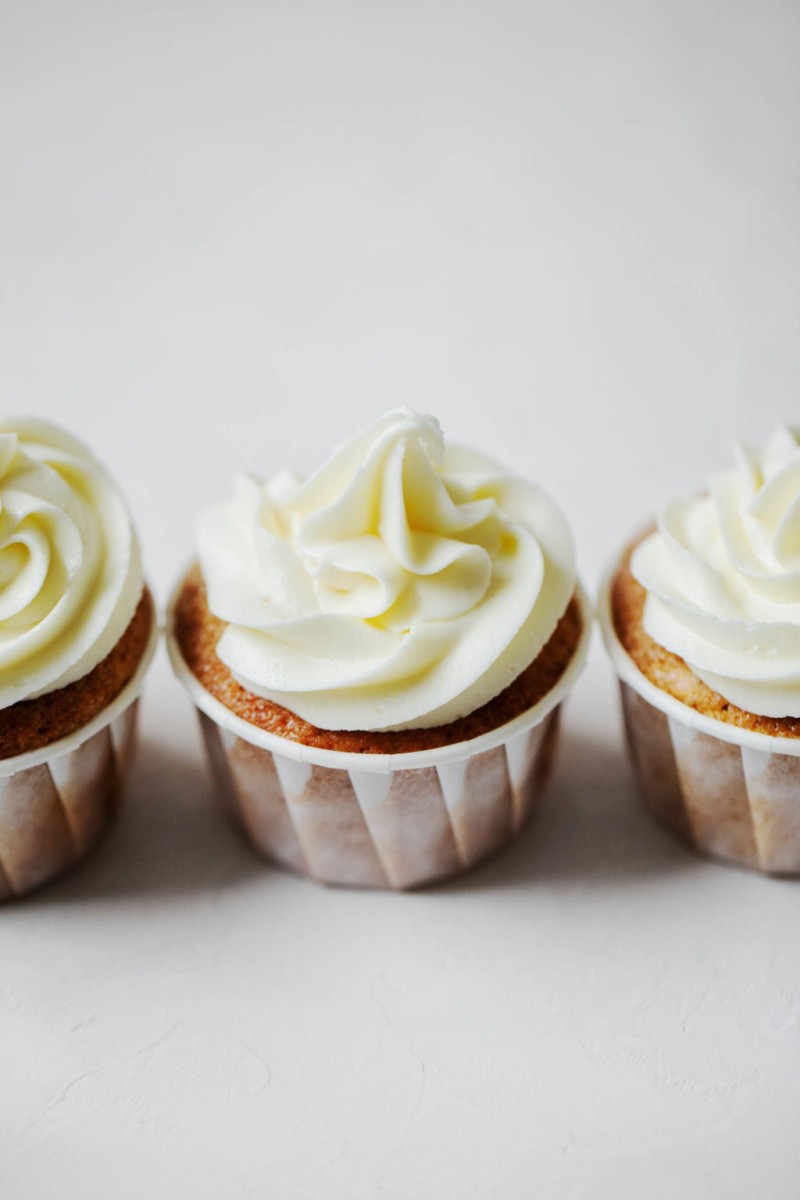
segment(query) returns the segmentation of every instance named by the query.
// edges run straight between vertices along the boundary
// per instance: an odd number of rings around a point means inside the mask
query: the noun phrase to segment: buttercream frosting
[[[44,419],[0,417],[0,708],[62,688],[87,674],[111,651],[132,618],[143,589],[139,546],[126,505],[105,469],[79,440]]]
[[[659,514],[657,530],[638,546],[631,559],[631,571],[647,592],[643,628],[655,641],[685,660],[696,675],[731,703],[747,711],[769,717],[800,717],[800,445],[796,431],[780,426],[762,449],[736,448],[736,466],[709,478],[707,493],[671,499]]]
[[[462,717],[497,695],[536,657],[554,631],[576,587],[572,536],[560,510],[540,488],[509,473],[482,454],[446,444],[435,418],[400,408],[343,444],[306,480],[285,471],[266,481],[242,476],[231,499],[208,510],[199,522],[198,551],[211,611],[226,623],[216,651],[243,687],[284,706],[322,728],[376,730],[430,727]]]

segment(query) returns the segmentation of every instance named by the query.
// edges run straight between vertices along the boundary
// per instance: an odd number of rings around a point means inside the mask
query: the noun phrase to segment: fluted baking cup
[[[611,586],[620,562],[618,558],[604,577],[597,611],[606,648],[619,678],[626,735],[645,806],[686,843],[712,857],[773,875],[800,875],[800,739],[775,737],[731,725],[694,710],[655,685],[640,671],[619,640],[612,619]]]
[[[94,848],[109,826],[119,805],[123,783],[134,751],[138,701],[144,678],[157,643],[158,627],[154,617],[148,643],[134,676],[114,700],[81,729],[40,749],[0,761],[0,900],[21,896],[72,867]]]
[[[198,710],[201,727],[221,803],[262,856],[325,884],[407,889],[434,882],[470,868],[516,834],[535,806],[551,765],[558,727],[559,707],[584,665],[592,623],[584,593],[578,592],[584,628],[574,654],[559,682],[537,705],[505,725],[468,741],[418,752],[393,754],[360,754],[314,748],[259,729],[235,715],[208,692],[187,667],[173,633],[174,596],[166,637],[172,665]]]

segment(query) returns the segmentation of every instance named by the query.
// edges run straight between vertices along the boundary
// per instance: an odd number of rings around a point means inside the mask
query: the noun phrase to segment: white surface
[[[124,484],[137,513],[152,577],[162,598],[188,549],[194,512],[228,485],[235,467],[311,466],[333,438],[398,400],[436,410],[449,433],[476,443],[553,488],[575,521],[584,578],[593,583],[607,550],[660,496],[723,463],[729,434],[761,435],[776,418],[796,416],[800,365],[799,11],[792,3],[683,3],[118,4],[6,1],[0,7],[0,368],[6,405],[58,418],[92,441]],[[800,997],[796,884],[761,879],[692,858],[638,812],[622,752],[612,682],[596,641],[590,670],[570,706],[558,774],[540,816],[511,850],[461,882],[413,896],[327,892],[261,865],[227,828],[213,806],[193,719],[160,654],[144,698],[144,747],[129,803],[110,840],[79,873],[0,914],[0,1184],[4,1200],[255,1197],[522,1200],[533,1197],[797,1197]]]

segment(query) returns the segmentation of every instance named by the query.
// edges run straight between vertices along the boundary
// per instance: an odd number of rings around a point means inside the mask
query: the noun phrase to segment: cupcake
[[[137,697],[157,636],[152,599],[144,584],[138,543],[125,502],[104,468],[81,442],[52,423],[31,418],[0,418],[0,899],[28,892],[77,862],[95,845],[113,817],[132,748]]]
[[[168,640],[173,665],[197,707],[220,798],[260,852],[271,860],[326,883],[405,889],[455,874],[479,861],[515,834],[534,805],[551,762],[560,703],[582,667],[589,633],[586,602],[576,579],[572,536],[558,507],[538,486],[511,475],[481,453],[446,445],[436,419],[404,409],[392,412],[344,444],[307,480],[283,471],[267,481],[242,476],[232,497],[203,514],[198,527],[197,560],[177,586],[170,609]]]
[[[779,427],[761,450],[738,448],[734,467],[711,477],[705,491],[671,500],[663,507],[657,522],[634,539],[610,570],[601,598],[600,615],[605,641],[621,683],[626,732],[644,798],[650,809],[682,838],[712,856],[772,874],[800,873],[800,447],[796,431]]]

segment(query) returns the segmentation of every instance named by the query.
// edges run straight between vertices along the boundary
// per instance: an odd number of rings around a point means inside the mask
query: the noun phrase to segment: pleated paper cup
[[[168,624],[168,646],[172,664],[198,710],[202,732],[221,803],[258,852],[275,863],[326,884],[403,890],[450,877],[471,867],[510,840],[534,809],[552,764],[561,703],[583,668],[592,622],[585,596],[580,593],[583,629],[579,645],[559,682],[536,706],[505,725],[469,741],[414,753],[360,754],[312,748],[262,730],[237,717],[206,690],[188,668],[173,633],[172,612]]]
[[[134,750],[138,701],[145,675],[157,644],[158,627],[154,616],[149,641],[133,678],[110,704],[81,729],[68,736],[32,752],[0,760],[0,901],[19,897],[71,868],[93,849],[109,827],[119,805],[122,788]]]
[[[800,739],[774,737],[737,727],[700,713],[660,689],[644,676],[617,637],[612,618],[611,587],[620,560],[605,575],[597,609],[605,645],[619,679],[626,736],[645,805],[651,813],[689,845],[713,858],[775,875],[800,875]]]

